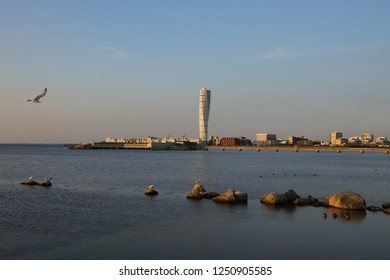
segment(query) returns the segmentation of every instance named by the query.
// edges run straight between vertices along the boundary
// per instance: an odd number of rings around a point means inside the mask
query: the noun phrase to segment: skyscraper
[[[199,111],[199,137],[201,141],[207,141],[208,139],[208,125],[209,113],[210,105],[211,91],[206,89],[207,88],[201,88],[200,90]]]

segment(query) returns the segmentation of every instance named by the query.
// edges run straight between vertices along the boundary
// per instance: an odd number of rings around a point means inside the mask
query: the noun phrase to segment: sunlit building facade
[[[199,137],[202,142],[208,140],[208,125],[209,115],[210,105],[211,91],[206,89],[207,88],[201,88],[200,92],[199,107]]]

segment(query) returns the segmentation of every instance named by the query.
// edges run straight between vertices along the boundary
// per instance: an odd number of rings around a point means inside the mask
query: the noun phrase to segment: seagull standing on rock
[[[43,92],[35,97],[33,100],[31,99],[26,100],[26,102],[43,103],[39,101],[41,100],[40,99],[46,95],[47,93],[47,88],[45,88]]]
[[[154,185],[152,184],[150,185],[149,185],[145,192],[145,195],[157,195],[158,193],[157,191],[153,189]]]

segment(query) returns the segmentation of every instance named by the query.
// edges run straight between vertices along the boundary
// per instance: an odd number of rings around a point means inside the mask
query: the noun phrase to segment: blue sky
[[[390,1],[202,1],[39,1],[16,1],[0,0],[0,143],[60,143],[98,141],[108,136],[117,137],[177,136],[198,137],[198,107],[199,89],[204,86],[212,91],[209,131],[209,136],[243,136],[253,139],[257,133],[276,133],[278,137],[305,136],[311,139],[328,139],[330,131],[339,130],[349,137],[369,131],[376,136],[390,136],[389,108],[390,104]],[[48,92],[41,105],[22,101],[38,95],[47,86]]]

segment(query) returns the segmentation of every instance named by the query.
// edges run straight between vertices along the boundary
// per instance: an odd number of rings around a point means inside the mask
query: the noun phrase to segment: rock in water
[[[323,201],[328,201],[329,206],[342,209],[361,210],[365,210],[366,208],[366,203],[363,197],[360,195],[356,193],[352,192],[341,192],[327,198],[324,198]]]
[[[283,194],[287,197],[288,203],[292,203],[297,199],[301,197],[292,189],[291,189],[287,191]]]
[[[289,201],[288,200],[287,196],[283,194],[279,194],[275,192],[271,192],[271,193],[264,194],[259,201],[265,204],[285,204]]]
[[[382,208],[385,209],[390,208],[390,203],[388,202],[383,204],[382,203]]]
[[[28,179],[20,183],[20,184],[25,185],[32,185],[30,186],[35,185],[39,185],[39,183],[33,180],[33,177],[29,177]]]
[[[146,195],[151,195],[149,196],[158,195],[158,192],[157,191],[153,189],[153,185],[151,185],[146,189],[145,194]]]
[[[206,193],[206,191],[203,186],[199,183],[196,183],[193,188],[192,191],[187,194],[187,198],[190,199],[199,199],[203,198]]]
[[[248,198],[248,193],[239,191],[235,191],[234,194],[238,201],[241,202],[247,202]]]
[[[238,200],[235,195],[235,191],[232,189],[228,189],[226,192],[216,197],[215,197],[211,199],[215,202],[235,203],[239,201]]]
[[[299,206],[310,206],[318,202],[318,199],[310,197],[304,198],[300,197],[302,198],[298,198],[293,201],[293,204]]]
[[[50,182],[52,178],[49,179],[45,178],[43,182],[38,185],[45,187],[49,187],[52,186],[52,183]]]

